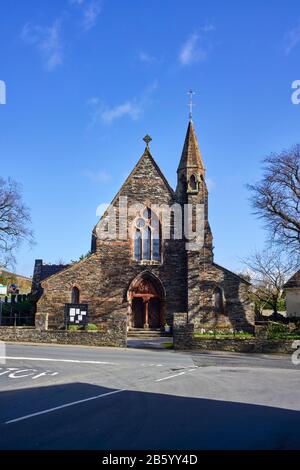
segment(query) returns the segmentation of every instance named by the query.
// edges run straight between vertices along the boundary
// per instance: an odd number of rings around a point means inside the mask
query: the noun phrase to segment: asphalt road
[[[300,366],[293,366],[290,356],[250,355],[227,353],[182,353],[160,349],[153,350],[100,348],[11,344],[7,346],[5,365],[0,363],[0,449],[198,449],[300,449]]]

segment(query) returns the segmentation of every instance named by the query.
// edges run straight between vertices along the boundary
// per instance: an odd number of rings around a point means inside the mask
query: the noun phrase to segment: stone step
[[[147,332],[143,333],[139,332],[135,332],[129,331],[127,335],[130,338],[141,338],[145,339],[150,338],[169,337],[170,337],[173,335],[162,332]]]
[[[146,328],[148,329],[144,328],[129,328],[129,331],[138,332],[158,332],[163,331],[159,328]]]

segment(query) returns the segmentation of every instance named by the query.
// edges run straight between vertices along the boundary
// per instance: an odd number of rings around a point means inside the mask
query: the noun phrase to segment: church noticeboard
[[[84,325],[88,323],[88,304],[81,304],[67,303],[69,304],[65,304],[65,321],[66,325]]]

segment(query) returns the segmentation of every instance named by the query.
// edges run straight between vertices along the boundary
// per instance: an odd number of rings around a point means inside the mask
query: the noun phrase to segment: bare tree
[[[300,145],[296,145],[290,149],[279,154],[274,153],[264,159],[265,164],[263,177],[260,183],[252,185],[247,185],[252,193],[251,201],[256,214],[260,216],[265,222],[266,226],[271,231],[271,240],[285,246],[290,252],[299,253],[300,249]]]
[[[260,252],[256,251],[242,261],[247,268],[247,273],[251,280],[252,285],[251,294],[252,299],[262,307],[262,308],[267,305],[271,305],[275,318],[278,314],[278,305],[282,297],[284,284],[299,267],[298,259],[293,256],[286,257],[283,253],[281,249],[267,249]]]
[[[10,178],[6,180],[0,177],[0,265],[4,267],[9,265],[14,267],[15,261],[15,251],[22,241],[26,240],[31,243],[33,242],[33,234],[30,228],[31,219],[29,210],[23,203],[20,185]]]

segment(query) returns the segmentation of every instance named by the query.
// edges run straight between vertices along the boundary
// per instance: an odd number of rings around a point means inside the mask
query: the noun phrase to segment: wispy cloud
[[[96,215],[97,217],[101,217],[103,215],[110,205],[109,203],[104,203],[106,202],[99,204],[96,209]]]
[[[144,63],[149,64],[153,64],[161,61],[157,58],[148,54],[148,53],[142,51],[142,52],[139,53],[139,60]]]
[[[60,15],[56,18],[52,24],[44,26],[29,22],[24,25],[21,32],[21,39],[27,44],[32,46],[38,51],[42,58],[45,69],[51,71],[63,64],[64,60],[63,23],[69,21],[71,16],[62,11]],[[84,31],[87,31],[94,27],[101,12],[102,8],[102,4],[101,0],[69,0],[69,10],[76,6],[81,11],[81,26]]]
[[[102,9],[100,1],[92,1],[86,5],[83,11],[83,27],[85,31],[89,30],[94,27],[100,14]]]
[[[194,63],[199,62],[205,61],[209,52],[212,46],[206,43],[206,38],[207,34],[215,30],[215,28],[212,23],[207,23],[197,32],[193,32],[187,39],[183,44],[179,52],[178,59],[180,64],[184,66],[190,65]]]
[[[99,122],[108,125],[113,123],[114,121],[124,117],[128,117],[133,121],[137,120],[141,117],[145,110],[152,102],[152,96],[159,84],[156,79],[149,87],[148,86],[139,97],[135,97],[120,104],[112,106],[104,105],[99,98],[95,97],[90,98],[87,103],[92,109],[92,114],[91,125],[92,127]]]
[[[85,32],[93,28],[96,24],[98,18],[102,10],[102,4],[101,0],[90,0],[92,1],[84,0],[70,0],[70,4],[79,8],[82,13],[83,18],[82,21],[82,27]]]
[[[84,174],[90,181],[95,182],[107,182],[111,179],[111,175],[107,172],[105,170],[93,171],[89,170],[86,170],[85,169]]]
[[[61,28],[62,24],[62,20],[58,18],[49,26],[42,26],[29,23],[25,24],[21,33],[21,37],[24,42],[35,47],[42,57],[45,68],[50,72],[63,63],[63,44]]]
[[[210,178],[207,178],[206,181],[207,187],[209,191],[212,191],[216,186],[216,184],[214,180]]]
[[[111,124],[115,120],[120,118],[124,116],[129,116],[133,120],[137,120],[140,116],[142,111],[139,103],[135,100],[131,101],[128,101],[123,104],[118,105],[114,107],[105,109],[101,115],[102,121],[107,124]]]
[[[285,53],[288,54],[300,43],[300,22],[299,20],[296,26],[286,33],[285,38]]]

